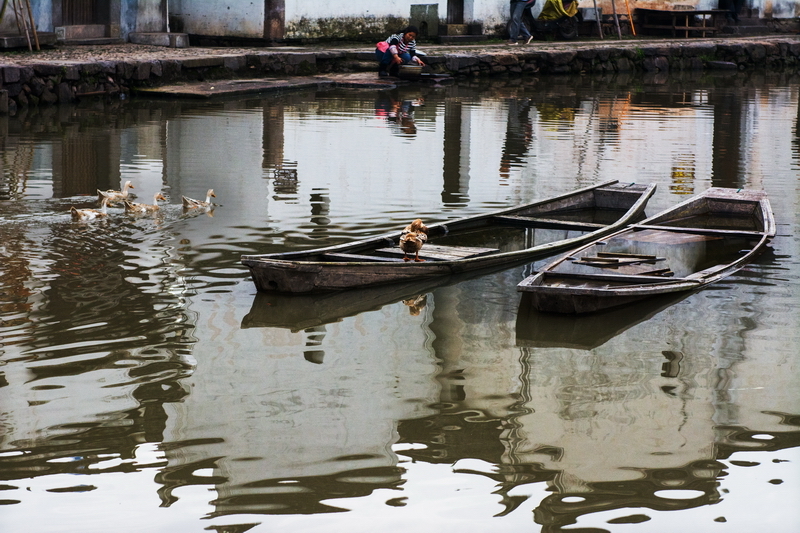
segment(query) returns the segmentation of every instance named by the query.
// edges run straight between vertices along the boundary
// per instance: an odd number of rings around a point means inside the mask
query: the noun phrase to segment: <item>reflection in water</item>
[[[405,525],[507,531],[633,528],[675,529],[675,523],[710,523],[724,531],[758,530],[796,524],[788,495],[797,482],[793,459],[800,444],[800,398],[794,385],[798,350],[796,142],[797,84],[719,80],[625,79],[563,76],[449,86],[408,86],[385,93],[334,90],[220,102],[130,102],[43,110],[33,108],[0,120],[0,464],[4,523],[17,530],[62,531],[87,523],[118,524],[119,510],[137,531],[175,523],[181,529],[256,530],[316,528],[353,531],[409,529]],[[336,244],[392,230],[419,216],[432,223],[558,194],[608,178],[659,184],[652,212],[712,185],[768,189],[780,228],[772,251],[723,285],[683,297],[567,320],[531,312],[514,288],[537,264],[497,273],[307,297],[256,294],[238,256]],[[68,206],[94,207],[96,189],[116,188],[129,178],[144,200],[163,188],[170,200],[158,218],[127,218],[119,207],[101,224],[71,224]],[[213,217],[181,215],[180,195],[199,197],[212,186],[220,199]],[[499,247],[532,246],[548,236],[519,232],[492,235]],[[395,191],[409,185],[414,194],[400,202]]]

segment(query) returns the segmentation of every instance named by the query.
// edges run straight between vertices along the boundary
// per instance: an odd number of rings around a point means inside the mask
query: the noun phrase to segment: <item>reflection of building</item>
[[[433,381],[429,377],[436,369],[423,349],[407,346],[404,333],[410,322],[418,322],[401,302],[377,312],[366,313],[353,319],[357,329],[343,336],[339,324],[328,325],[320,350],[326,353],[324,360],[310,358],[305,335],[272,328],[217,331],[212,322],[200,325],[194,357],[203,361],[191,378],[194,387],[205,393],[188,397],[180,404],[173,405],[169,418],[169,442],[184,443],[167,451],[168,465],[163,481],[166,493],[185,483],[209,483],[209,478],[193,478],[192,471],[213,467],[213,481],[218,497],[215,502],[218,513],[269,513],[324,512],[334,509],[336,498],[370,494],[374,489],[397,486],[403,476],[391,447],[397,439],[397,420],[417,418],[432,413],[428,405],[437,399]],[[392,346],[403,346],[403,355],[382,351]],[[228,305],[222,302],[218,311],[224,312]],[[319,330],[308,333],[318,340]]]

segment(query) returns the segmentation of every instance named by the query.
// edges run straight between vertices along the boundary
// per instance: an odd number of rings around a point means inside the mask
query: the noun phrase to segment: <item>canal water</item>
[[[25,110],[0,122],[0,530],[35,532],[435,531],[440,532],[795,532],[800,525],[800,271],[798,231],[800,220],[800,78],[784,75],[698,74],[667,77],[559,77],[403,87],[388,91],[339,89],[207,102],[131,100]],[[538,314],[527,308],[515,287],[537,264],[468,278],[309,297],[258,295],[239,257],[244,254],[299,250],[340,243],[399,229],[415,218],[439,222],[545,198],[609,179],[658,185],[647,211],[652,214],[713,186],[767,190],[779,233],[757,262],[706,290],[676,300],[651,302],[579,318]],[[131,217],[115,206],[104,220],[73,223],[69,208],[97,208],[97,189],[118,189],[129,179],[139,202],[149,203],[160,190],[169,198],[156,215]],[[204,199],[209,188],[216,193],[214,210],[183,212],[180,196]]]

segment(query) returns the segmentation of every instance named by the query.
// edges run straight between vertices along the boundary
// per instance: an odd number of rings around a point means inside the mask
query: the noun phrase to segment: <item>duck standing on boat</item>
[[[120,191],[112,190],[100,191],[102,190],[97,189],[98,197],[98,202],[102,202],[103,198],[107,198],[108,202],[108,205],[113,205],[128,199],[129,195],[129,189],[135,189],[131,181],[126,181]]]
[[[414,262],[424,262],[424,259],[419,259],[419,252],[424,244],[427,240],[427,233],[428,229],[421,219],[416,219],[402,231],[399,241],[399,245],[404,253],[403,261],[411,261],[410,254],[414,254]]]

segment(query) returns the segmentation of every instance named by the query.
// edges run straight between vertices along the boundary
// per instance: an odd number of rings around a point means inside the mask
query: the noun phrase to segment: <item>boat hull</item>
[[[775,231],[775,221],[765,192],[736,189],[711,188],[706,192],[641,222],[568,252],[521,282],[517,288],[529,298],[531,307],[537,311],[566,314],[585,314],[626,305],[651,297],[698,290],[739,270],[765,250]]]
[[[616,181],[610,181],[547,200],[430,226],[428,234],[430,244],[425,244],[419,256],[429,258],[423,262],[403,261],[402,256],[392,257],[380,256],[397,250],[400,232],[346,244],[305,251],[242,257],[241,262],[250,269],[252,279],[259,291],[302,294],[369,287],[392,283],[411,282],[474,271],[510,268],[538,258],[550,256],[568,248],[612,232],[641,217],[648,201],[655,189],[655,185],[620,184]],[[496,226],[505,228],[526,227],[566,229],[566,238],[501,252],[502,244],[483,242],[476,238],[465,246],[456,240],[465,235],[474,235],[489,231]],[[548,218],[595,206],[607,211],[618,211],[612,223],[577,221],[570,221],[566,215],[560,219]],[[448,242],[455,239],[459,246],[448,246]]]

